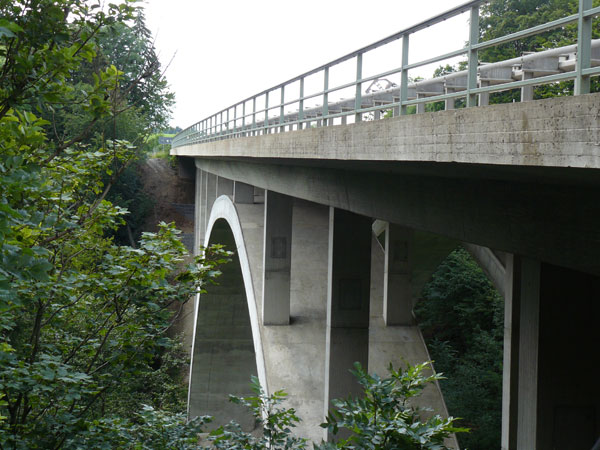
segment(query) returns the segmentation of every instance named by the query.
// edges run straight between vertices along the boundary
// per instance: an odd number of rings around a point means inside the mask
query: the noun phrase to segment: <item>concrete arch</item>
[[[229,247],[236,253],[235,266],[239,261],[238,277],[240,271],[243,282],[243,290],[246,300],[254,352],[256,373],[264,390],[268,393],[268,388],[262,342],[258,319],[257,304],[254,292],[254,284],[240,220],[235,205],[228,196],[224,195],[216,199],[213,205],[207,225],[204,241],[204,245],[207,246],[212,243],[211,239],[215,233],[223,232],[224,227],[230,235],[230,242]],[[199,318],[201,303],[199,294],[195,298],[194,311],[194,321],[188,395],[188,416],[196,415],[197,411],[192,411],[192,396],[195,392],[193,386],[194,382],[198,382],[198,376],[194,377],[194,368],[199,366],[194,361],[194,355],[202,340],[199,336]],[[244,373],[240,375],[246,377],[245,383],[249,374]],[[216,414],[209,410],[210,415]]]

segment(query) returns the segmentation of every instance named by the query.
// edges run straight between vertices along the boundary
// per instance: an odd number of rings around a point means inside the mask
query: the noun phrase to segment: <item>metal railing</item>
[[[532,100],[533,86],[574,79],[574,95],[590,93],[590,77],[600,74],[600,40],[592,40],[592,20],[600,14],[600,7],[592,8],[592,0],[579,0],[578,13],[489,41],[479,42],[479,30],[480,6],[490,0],[473,0],[392,35],[243,100],[186,128],[173,139],[172,148],[223,139],[252,136],[303,129],[307,127],[333,125],[336,118],[345,125],[349,116],[356,122],[363,120],[365,113],[373,113],[373,119],[381,118],[381,111],[391,111],[392,116],[408,114],[410,105],[416,105],[416,113],[424,112],[426,103],[444,101],[446,109],[454,108],[455,99],[464,98],[466,107],[488,104],[490,93],[520,88],[523,100]],[[468,46],[409,65],[409,37],[419,31],[466,12],[470,13]],[[572,45],[538,52],[504,61],[488,64],[478,62],[478,51],[561,27],[577,22],[577,43]],[[363,55],[401,39],[402,51],[400,66],[374,75],[363,77]],[[467,70],[417,82],[409,82],[408,71],[456,57],[467,55]],[[356,78],[350,82],[330,87],[330,69],[352,59],[356,61]],[[387,89],[369,93],[363,92],[364,84],[400,74],[400,83]],[[323,89],[305,96],[305,80],[316,74],[322,74]],[[330,101],[330,94],[354,88],[355,93],[353,98]],[[299,95],[286,102],[286,90],[297,82]],[[306,102],[321,99],[322,105],[305,107]],[[278,93],[279,101],[273,105],[269,101]],[[297,111],[285,113],[286,108],[297,106]],[[259,98],[262,105],[256,109]]]

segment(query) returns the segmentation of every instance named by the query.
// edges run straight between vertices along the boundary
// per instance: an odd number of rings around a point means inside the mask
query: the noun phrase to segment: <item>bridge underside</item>
[[[250,263],[269,389],[285,388],[296,395],[311,391],[312,401],[297,409],[308,414],[307,429],[320,421],[328,400],[352,392],[353,386],[337,379],[351,360],[363,361],[372,370],[381,370],[389,360],[408,350],[401,342],[418,342],[420,335],[410,335],[412,303],[419,286],[435,266],[436,257],[418,259],[425,247],[441,254],[444,243],[469,242],[506,298],[503,415],[503,448],[530,449],[563,448],[589,450],[600,435],[600,387],[588,378],[600,370],[597,330],[600,313],[600,191],[598,144],[600,96],[590,95],[579,117],[568,101],[544,102],[550,129],[559,128],[546,148],[536,144],[551,139],[542,134],[541,115],[534,105],[506,111],[506,122],[517,121],[521,131],[505,131],[496,165],[491,131],[485,129],[467,144],[461,141],[439,158],[434,144],[428,143],[425,157],[400,159],[394,148],[378,148],[381,134],[394,143],[393,127],[410,131],[402,121],[434,122],[424,114],[419,118],[404,117],[375,122],[212,143],[177,153],[189,155],[188,168],[197,178],[197,243],[203,239],[204,227],[217,194],[230,196],[237,209],[260,208],[246,224],[243,239],[259,253]],[[303,370],[289,377],[278,363],[293,364],[301,341],[312,347],[299,362],[319,384],[302,383]],[[320,158],[303,139],[314,141],[316,135],[337,149]],[[307,317],[317,317],[321,331],[312,333],[316,340],[303,342],[301,328],[311,321]],[[389,241],[382,250],[373,238],[373,219],[381,222]],[[489,154],[485,164],[460,159],[463,149]],[[581,131],[577,138],[558,122],[562,114],[570,115]],[[373,155],[363,148],[343,139],[360,133],[362,141],[374,143]],[[456,125],[476,111],[451,112],[445,117]],[[419,236],[439,236],[437,244],[427,247]],[[254,148],[262,144],[277,151],[273,158]],[[424,347],[410,358],[427,359]],[[342,357],[342,349],[354,349]]]

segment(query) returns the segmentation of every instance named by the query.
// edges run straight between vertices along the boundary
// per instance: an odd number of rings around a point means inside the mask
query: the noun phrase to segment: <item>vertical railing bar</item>
[[[323,105],[322,112],[323,120],[322,125],[324,126],[331,125],[329,119],[326,117],[329,115],[328,102],[329,77],[329,67],[324,68],[324,82]]]
[[[577,46],[576,75],[574,91],[574,95],[580,95],[590,93],[590,77],[583,75],[582,71],[591,66],[591,49],[592,27],[592,16],[585,17],[584,12],[593,7],[592,0],[579,0],[578,37]]]
[[[264,112],[265,116],[263,124],[263,135],[269,133],[269,128],[268,130],[269,122],[268,116],[269,114],[269,92],[268,90],[265,94],[265,105]]]
[[[410,35],[405,33],[402,38],[402,51],[401,74],[400,99],[400,115],[407,115],[407,105],[404,104],[408,99],[408,69],[405,68],[408,64],[409,48],[409,43]]]
[[[284,119],[284,113],[285,93],[285,85],[281,85],[281,93],[280,114],[279,120],[280,128],[280,132],[284,133],[284,125],[283,127]]]
[[[228,108],[226,112],[226,121],[225,132],[228,136],[230,132],[230,108]]]
[[[359,122],[362,121],[362,113],[356,111],[360,110],[362,106],[362,82],[361,84],[362,76],[362,65],[363,57],[362,59],[363,54],[358,52],[357,57],[356,76],[356,83],[355,106],[355,122]]]
[[[246,122],[246,101],[244,101],[242,105],[242,133],[245,138],[247,136],[246,131],[245,120]]]
[[[472,47],[477,44],[479,39],[479,6],[472,6],[470,13],[468,56],[467,92],[466,107],[476,106],[477,100],[477,95],[471,94],[471,90],[477,88],[478,55],[478,49]]]
[[[253,97],[253,104],[252,123],[252,135],[255,136],[256,130],[255,132],[256,126],[256,97]]]
[[[233,131],[234,137],[237,137],[237,108],[239,105],[240,104],[236,104],[234,107],[234,112],[233,127]]]
[[[305,79],[303,76],[300,80],[299,108],[298,117],[299,122],[298,125],[298,129],[300,130],[304,128],[304,123],[302,122],[304,118],[304,83]]]

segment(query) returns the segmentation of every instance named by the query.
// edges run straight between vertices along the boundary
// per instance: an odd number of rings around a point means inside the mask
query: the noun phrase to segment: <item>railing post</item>
[[[253,104],[252,123],[252,134],[254,137],[256,130],[255,132],[256,126],[256,97],[253,97]]]
[[[362,76],[362,53],[357,54],[356,82],[355,108],[355,122],[359,122],[362,121],[362,113],[356,112],[361,109],[362,105],[362,82],[361,84]]]
[[[323,105],[322,112],[323,120],[322,124],[325,126],[330,125],[329,120],[327,117],[329,115],[328,102],[329,77],[329,67],[324,68],[324,84]]]
[[[407,105],[403,104],[408,100],[408,69],[405,68],[408,64],[409,42],[409,34],[405,34],[402,38],[402,54],[401,75],[400,98],[400,115],[407,115]]]
[[[245,120],[246,122],[246,101],[244,101],[242,105],[242,134],[245,138],[247,136],[246,131]]]
[[[269,127],[268,129],[269,123],[269,117],[268,119],[269,113],[269,94],[268,90],[265,94],[265,113],[264,128],[263,135],[265,134],[269,134]]]
[[[238,107],[237,103],[234,107],[234,111],[233,128],[233,133],[234,137],[237,137],[237,105]]]
[[[303,76],[300,80],[300,97],[299,101],[298,124],[298,129],[300,130],[304,128],[304,124],[302,121],[304,118],[304,78]]]
[[[226,126],[225,124],[226,134],[229,135],[230,133],[230,108],[228,108],[226,112]]]
[[[220,130],[221,131],[219,133],[222,137],[224,129],[223,124],[224,126],[223,116],[223,112],[222,110],[219,114]]]
[[[592,0],[579,0],[578,38],[577,47],[576,74],[574,93],[576,95],[582,95],[590,92],[590,77],[582,74],[583,70],[591,67],[591,49],[592,27],[592,16],[584,17],[585,11],[592,8]]]
[[[285,93],[285,86],[281,86],[281,93],[280,114],[279,122],[280,126],[280,131],[282,134],[285,130],[285,128],[283,124],[284,122],[284,113]]]
[[[478,58],[478,50],[472,47],[478,43],[479,35],[479,6],[472,6],[470,14],[470,25],[468,53],[468,63],[467,86],[467,93],[466,106],[469,107],[476,106],[477,102],[477,95],[471,94],[471,90],[477,88]]]

